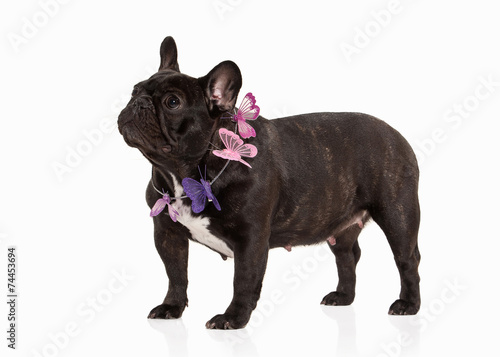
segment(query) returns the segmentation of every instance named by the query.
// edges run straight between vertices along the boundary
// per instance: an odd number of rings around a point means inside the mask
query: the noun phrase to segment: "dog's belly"
[[[273,230],[270,242],[270,248],[285,247],[288,251],[294,246],[310,245],[328,241],[330,245],[334,245],[337,238],[341,238],[347,229],[354,226],[363,229],[366,222],[372,219],[366,210],[359,210],[352,214],[333,220],[331,224],[328,220],[321,220],[313,222],[309,221],[291,222],[287,224],[277,223]]]
[[[172,205],[177,211],[179,213],[178,222],[185,226],[191,232],[192,239],[227,257],[234,258],[234,253],[225,242],[212,234],[209,230],[210,221],[208,217],[193,216],[191,209],[191,206],[183,202],[183,200],[176,200]],[[183,188],[177,181],[173,175],[172,175],[175,197],[180,197],[183,192]]]

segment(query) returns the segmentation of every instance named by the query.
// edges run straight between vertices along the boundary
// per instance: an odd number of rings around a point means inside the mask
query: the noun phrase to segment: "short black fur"
[[[339,278],[337,290],[324,296],[322,305],[347,305],[353,302],[355,294],[355,268],[361,253],[358,242],[358,236],[367,220],[373,219],[383,230],[388,240],[401,276],[401,292],[399,298],[390,308],[389,313],[400,315],[418,313],[420,302],[418,266],[420,259],[417,241],[420,217],[418,197],[418,165],[411,147],[399,133],[381,120],[362,113],[316,113],[271,120],[260,117],[251,123],[258,135],[246,141],[259,149],[257,157],[248,160],[252,169],[233,161],[213,185],[212,189],[222,208],[220,212],[210,203],[198,217],[207,217],[211,234],[224,242],[235,255],[234,297],[224,314],[218,315],[207,322],[207,328],[224,329],[245,327],[259,298],[270,248],[315,244],[327,241],[336,258]],[[239,69],[232,61],[222,62],[205,76],[198,79],[179,73],[175,42],[170,36],[162,42],[160,70],[149,79],[136,85],[131,100],[119,116],[119,129],[128,145],[138,148],[153,165],[153,174],[146,193],[147,203],[151,208],[159,197],[152,184],[175,193],[174,180],[178,183],[185,177],[199,179],[198,167],[207,167],[207,177],[212,178],[221,170],[226,161],[210,153],[213,147],[223,147],[217,131],[221,128],[234,129],[234,123],[224,117],[233,110],[242,81]],[[192,237],[189,229],[178,222],[174,223],[166,213],[153,217],[155,242],[169,279],[169,288],[163,303],[152,310],[148,318],[179,318],[187,305],[187,286],[188,242]]]

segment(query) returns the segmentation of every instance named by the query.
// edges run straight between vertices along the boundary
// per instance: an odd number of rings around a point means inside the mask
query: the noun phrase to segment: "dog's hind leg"
[[[361,230],[360,226],[354,224],[343,231],[335,237],[335,245],[328,244],[330,248],[335,255],[339,279],[337,289],[336,291],[330,293],[323,298],[321,304],[326,305],[349,305],[353,302],[355,295],[355,290],[356,278],[355,269],[361,255],[361,251],[358,242],[358,237]]]
[[[416,186],[406,185],[393,195],[387,195],[395,199],[385,199],[384,202],[380,203],[370,212],[374,220],[381,228],[385,234],[392,250],[397,267],[399,271],[401,283],[401,290],[399,299],[392,304],[389,310],[389,314],[394,315],[413,315],[417,313],[420,307],[420,298],[418,266],[420,261],[420,255],[417,240],[420,218],[420,214],[417,190]]]

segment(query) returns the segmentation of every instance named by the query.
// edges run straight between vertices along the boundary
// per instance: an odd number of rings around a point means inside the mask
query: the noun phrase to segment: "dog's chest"
[[[209,217],[194,216],[191,210],[191,206],[184,202],[186,200],[177,200],[172,203],[172,205],[179,214],[177,221],[186,227],[191,232],[192,239],[228,257],[234,258],[234,253],[225,242],[213,235],[208,229],[210,222]],[[175,197],[180,197],[183,192],[183,188],[172,174]]]

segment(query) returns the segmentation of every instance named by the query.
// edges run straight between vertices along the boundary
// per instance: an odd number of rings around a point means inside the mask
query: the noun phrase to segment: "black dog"
[[[138,148],[153,165],[152,177],[145,194],[150,208],[166,193],[172,198],[170,202],[165,198],[162,206],[168,206],[172,219],[165,212],[154,217],[154,235],[156,248],[165,265],[169,281],[168,291],[164,301],[150,312],[149,318],[179,318],[187,305],[188,240],[198,241],[225,257],[234,257],[235,266],[233,299],[224,314],[213,317],[205,326],[212,329],[236,329],[246,326],[259,298],[270,248],[317,244],[327,241],[336,258],[339,280],[337,290],[326,295],[321,302],[326,305],[349,305],[355,297],[355,269],[360,256],[358,236],[365,222],[372,219],[382,228],[390,244],[401,278],[401,294],[390,308],[389,313],[396,315],[416,314],[420,306],[418,265],[420,258],[417,242],[420,214],[418,198],[418,182],[419,172],[415,156],[409,144],[398,132],[382,121],[366,114],[354,113],[316,113],[271,120],[260,117],[250,123],[258,134],[246,141],[259,149],[256,158],[246,159],[252,168],[234,161],[224,168],[227,161],[214,155],[212,150],[224,147],[218,129],[235,130],[235,125],[227,116],[233,112],[242,81],[238,67],[231,61],[221,62],[204,77],[195,78],[179,73],[175,41],[167,36],[160,47],[161,63],[158,73],[134,87],[131,100],[118,118],[119,130],[128,145]],[[200,173],[207,183],[200,190],[204,202],[208,198],[207,207],[200,213],[192,213],[190,198],[180,198],[186,194],[181,182],[185,178],[200,180]]]

